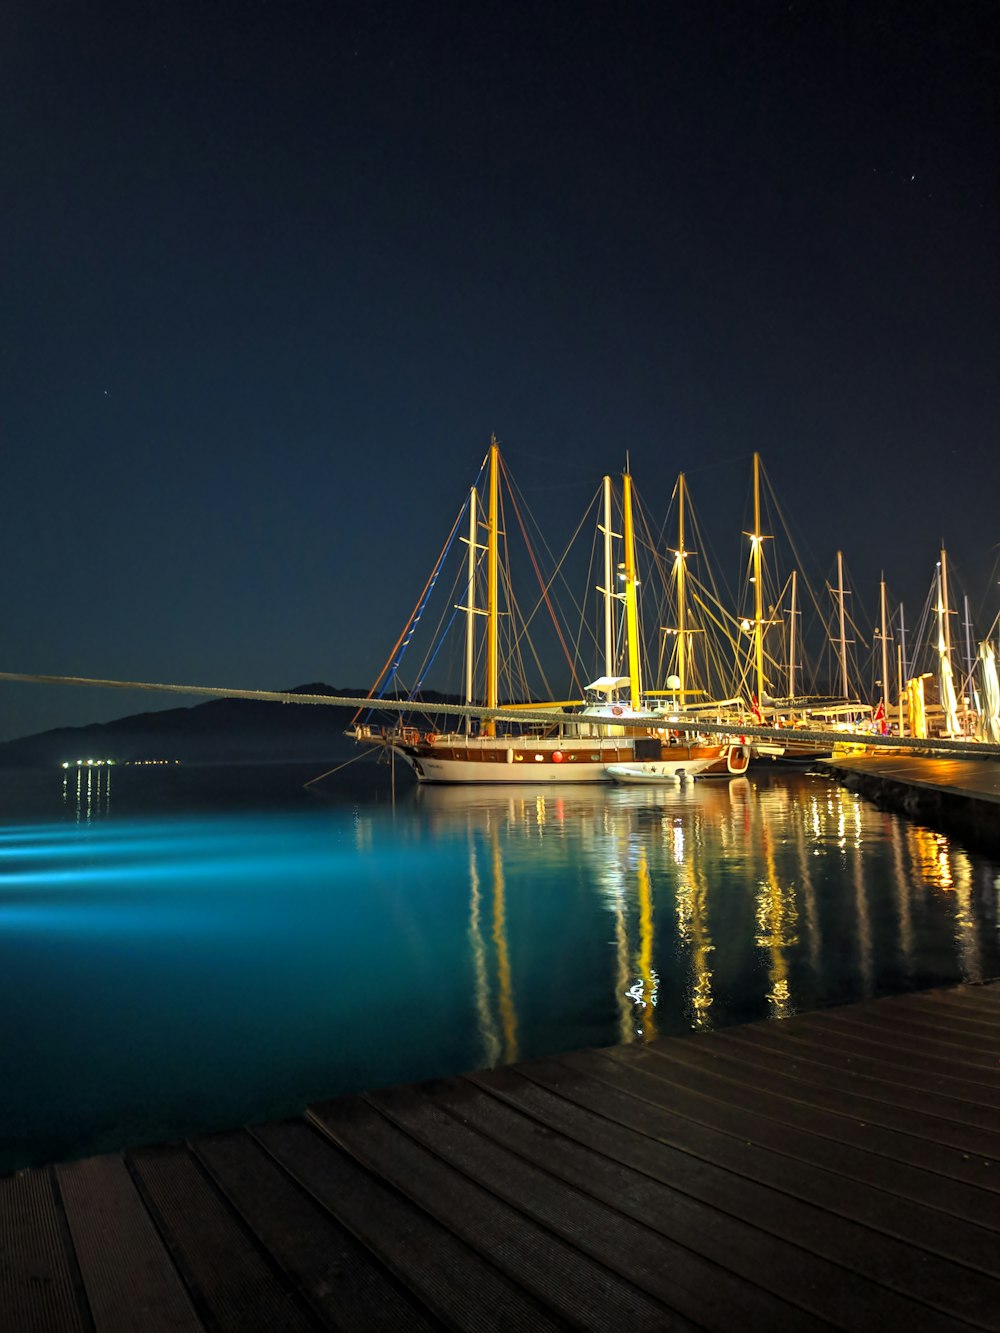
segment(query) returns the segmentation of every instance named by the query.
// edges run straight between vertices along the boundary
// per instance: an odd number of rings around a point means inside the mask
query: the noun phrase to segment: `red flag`
[[[751,709],[757,722],[759,725],[763,724],[763,717],[761,712],[756,694],[752,694],[751,697]]]
[[[886,711],[885,713],[884,700],[880,700],[877,706],[873,711],[872,718],[873,724],[877,726],[879,732],[883,735],[887,734]]]

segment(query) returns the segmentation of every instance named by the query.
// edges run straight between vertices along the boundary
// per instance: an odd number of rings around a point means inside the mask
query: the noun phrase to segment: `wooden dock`
[[[908,754],[874,753],[831,758],[822,763],[849,788],[874,801],[947,833],[951,833],[992,854],[1000,854],[1000,761],[993,759],[931,757]]]
[[[0,1329],[8,1333],[293,1333],[297,1330],[744,1329],[1000,1329],[1000,983],[887,998],[784,1020],[565,1056],[314,1105],[300,1118],[19,1173],[0,1181]]]

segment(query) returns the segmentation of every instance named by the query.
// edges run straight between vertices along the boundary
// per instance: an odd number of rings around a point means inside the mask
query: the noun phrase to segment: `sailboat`
[[[421,783],[573,783],[608,782],[613,768],[638,762],[653,765],[684,756],[688,772],[719,767],[723,773],[742,772],[739,755],[731,759],[729,744],[682,744],[670,732],[663,704],[646,707],[642,691],[632,477],[627,469],[621,478],[622,560],[615,572],[612,560],[613,512],[610,476],[604,478],[604,561],[605,673],[585,687],[585,699],[571,704],[500,705],[501,542],[499,445],[493,436],[485,462],[487,497],[485,518],[480,520],[477,488],[470,490],[465,607],[466,625],[466,701],[472,712],[475,704],[473,676],[479,625],[484,624],[485,694],[481,706],[486,714],[476,730],[469,719],[464,730],[428,731],[403,723],[384,731],[358,721],[349,733],[402,759]],[[499,724],[491,714],[520,708],[562,710],[566,715],[546,726]],[[613,622],[616,605],[623,618],[626,674],[615,673]],[[485,567],[485,606],[477,605],[482,563]],[[433,705],[414,704],[433,713]]]

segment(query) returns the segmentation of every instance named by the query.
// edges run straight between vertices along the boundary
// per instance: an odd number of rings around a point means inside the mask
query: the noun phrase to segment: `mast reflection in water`
[[[664,788],[420,788],[395,805],[301,803],[281,813],[265,789],[213,814],[209,779],[175,776],[171,799],[150,779],[120,771],[114,784],[73,774],[49,803],[49,820],[0,825],[0,1006],[5,1097],[0,1112],[0,1169],[286,1114],[319,1097],[586,1047],[769,1018],[873,994],[999,974],[996,864],[866,804],[827,780],[802,776]],[[199,782],[184,804],[175,784]]]

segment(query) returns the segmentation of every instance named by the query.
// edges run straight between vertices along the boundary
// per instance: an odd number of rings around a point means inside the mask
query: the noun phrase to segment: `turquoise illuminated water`
[[[824,778],[769,776],[667,789],[412,789],[392,804],[341,787],[328,799],[303,793],[301,771],[206,769],[0,776],[0,1170],[278,1116],[343,1092],[588,1046],[783,1015],[878,993],[1000,975],[996,912],[1000,867],[939,835],[877,810]]]

